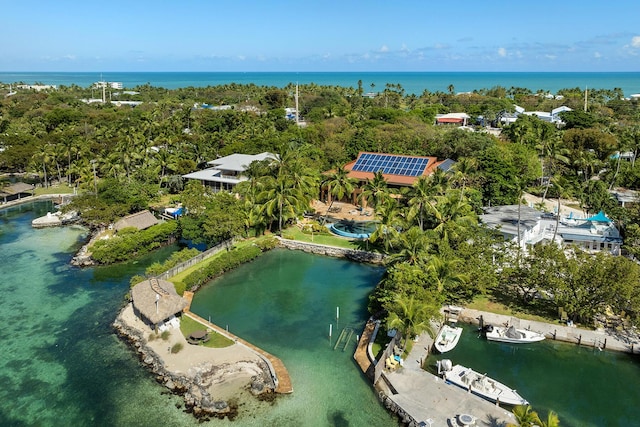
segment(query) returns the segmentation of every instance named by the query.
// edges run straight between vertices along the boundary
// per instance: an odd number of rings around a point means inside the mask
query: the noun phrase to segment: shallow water
[[[379,280],[383,271],[380,267],[357,264],[348,261],[285,250],[275,250],[261,256],[257,260],[213,281],[195,295],[191,310],[238,335],[280,358],[288,369],[295,393],[278,399],[272,404],[248,403],[234,424],[240,426],[280,426],[284,425],[325,426],[392,426],[398,424],[380,404],[371,386],[360,372],[353,359],[356,340],[367,318],[366,305],[368,295]],[[355,332],[343,352],[343,345],[334,350],[337,337],[345,327],[353,327]],[[330,324],[332,332],[331,343],[329,339]]]
[[[79,269],[70,266],[69,261],[86,236],[86,230],[76,227],[52,228],[34,230],[30,220],[43,215],[52,208],[50,203],[38,203],[0,210],[0,290],[2,297],[0,308],[0,341],[3,345],[0,366],[0,426],[38,426],[101,425],[107,426],[150,425],[195,425],[193,418],[174,407],[182,401],[174,396],[161,394],[166,391],[139,365],[136,355],[114,335],[111,325],[126,293],[130,276],[140,272],[155,258],[151,257],[134,264],[123,264],[115,267]],[[162,257],[175,248],[167,248],[163,254],[154,254]]]
[[[515,389],[544,417],[549,410],[558,412],[562,427],[615,426],[640,426],[638,419],[638,395],[637,388],[640,383],[640,364],[637,357],[622,353],[605,351],[549,340],[538,343],[521,345],[491,342],[480,338],[476,326],[462,324],[464,331],[456,348],[444,355],[433,356],[428,359],[429,370],[435,370],[435,361],[442,358],[451,359],[454,364],[461,364],[491,377]]]

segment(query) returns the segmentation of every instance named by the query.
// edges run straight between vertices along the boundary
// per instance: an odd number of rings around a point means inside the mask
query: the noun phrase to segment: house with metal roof
[[[575,246],[587,252],[606,252],[619,256],[623,241],[618,230],[610,219],[602,212],[590,217],[578,218],[571,215],[561,217],[558,222],[554,214],[545,213],[525,205],[521,205],[519,214],[517,205],[508,205],[483,208],[484,214],[480,216],[480,220],[484,225],[501,233],[506,241],[510,241],[520,245],[523,250],[538,243],[554,241],[554,234],[556,243],[563,246]]]
[[[234,154],[207,162],[208,168],[198,171],[183,175],[183,178],[200,181],[203,185],[211,188],[214,192],[225,191],[232,191],[237,184],[247,179],[243,174],[252,162],[257,161],[262,161],[268,159],[277,159],[276,155],[268,152],[264,152],[256,155],[240,154]]]

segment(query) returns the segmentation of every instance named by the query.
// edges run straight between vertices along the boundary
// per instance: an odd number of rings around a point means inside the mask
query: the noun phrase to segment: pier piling
[[[581,345],[582,335],[581,333],[578,339],[578,345]]]

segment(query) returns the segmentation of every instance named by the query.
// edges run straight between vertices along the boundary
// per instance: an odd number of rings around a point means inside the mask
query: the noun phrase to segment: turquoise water
[[[212,282],[195,295],[191,310],[262,348],[280,358],[289,371],[295,393],[280,398],[272,405],[255,405],[250,413],[241,414],[234,424],[240,426],[392,426],[398,424],[379,403],[373,390],[353,360],[357,337],[354,333],[345,351],[334,350],[329,340],[329,329],[332,324],[332,345],[344,327],[353,326],[358,334],[367,318],[366,305],[368,295],[380,278],[383,270],[378,267],[363,265],[343,260],[284,250],[273,250],[252,262]],[[339,319],[336,323],[337,307],[339,307]]]
[[[496,86],[528,88],[533,91],[541,90],[555,92],[561,89],[568,88],[610,89],[621,88],[627,97],[632,94],[640,93],[640,72],[449,72],[254,72],[111,72],[103,73],[81,72],[0,72],[0,82],[9,83],[22,82],[32,84],[37,82],[45,84],[90,86],[95,82],[101,80],[122,82],[126,88],[147,84],[172,89],[191,86],[196,87],[212,86],[232,83],[282,87],[296,83],[305,84],[332,85],[357,88],[358,80],[362,80],[363,90],[378,92],[384,90],[386,84],[401,84],[406,93],[420,95],[424,90],[448,92],[449,85],[454,85],[455,92],[467,92],[480,89],[488,89]]]
[[[125,264],[117,267],[81,269],[70,267],[68,262],[86,234],[85,230],[76,227],[54,228],[34,230],[30,221],[51,211],[51,203],[38,203],[0,210],[0,262],[2,303],[0,307],[0,339],[2,350],[0,360],[0,426],[120,426],[195,425],[194,419],[174,407],[182,401],[174,396],[163,394],[165,390],[139,365],[136,355],[115,337],[111,325],[127,290],[130,276],[143,270],[154,258],[150,257],[137,264]],[[155,256],[168,256],[166,252]]]
[[[429,369],[434,369],[435,361],[442,358],[451,359],[454,364],[460,364],[481,372],[515,389],[530,402],[534,409],[543,415],[552,410],[558,413],[562,427],[618,426],[638,426],[638,385],[640,381],[640,365],[637,358],[627,354],[605,351],[549,340],[529,345],[514,345],[491,342],[478,338],[477,326],[464,325],[464,332],[457,347],[444,355],[433,356],[428,359]]]

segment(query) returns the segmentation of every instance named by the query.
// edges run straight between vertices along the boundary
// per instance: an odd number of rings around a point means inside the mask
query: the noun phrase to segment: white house
[[[260,161],[268,159],[277,159],[274,154],[267,152],[254,155],[240,154],[234,154],[207,162],[210,167],[206,169],[194,172],[182,176],[186,179],[198,180],[204,185],[212,188],[214,192],[223,191],[232,191],[237,184],[248,179],[243,174],[251,163],[255,161]]]
[[[518,205],[508,205],[483,208],[484,214],[479,217],[484,225],[501,233],[505,240],[520,244],[521,248],[525,250],[530,246],[546,241],[547,242],[553,241],[554,233],[556,226],[556,219],[554,214],[544,213],[525,205],[520,206],[520,223],[519,228],[520,236],[518,240]],[[619,255],[622,243],[622,239],[618,230],[610,219],[601,212],[599,214],[585,218],[576,218],[572,215],[561,217],[558,226],[555,238],[556,243],[563,246],[574,245],[587,252],[608,252],[614,255]]]

